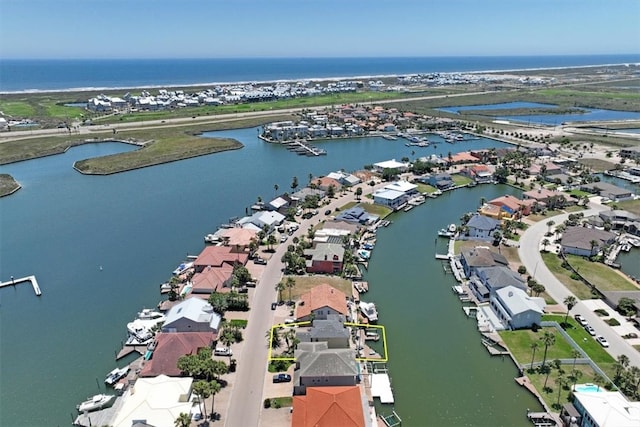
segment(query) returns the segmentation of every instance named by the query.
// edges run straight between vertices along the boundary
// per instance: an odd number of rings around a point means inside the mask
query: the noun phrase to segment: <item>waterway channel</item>
[[[126,335],[126,325],[142,307],[154,307],[160,299],[158,287],[185,256],[201,252],[204,236],[231,217],[240,215],[260,196],[266,199],[289,189],[293,175],[304,185],[310,173],[316,176],[341,168],[349,171],[377,161],[402,158],[503,146],[500,142],[484,139],[412,150],[400,141],[369,138],[318,143],[329,155],[315,158],[296,155],[279,146],[257,140],[257,128],[216,133],[237,138],[246,145],[242,149],[104,177],[80,175],[71,168],[75,160],[133,149],[126,145],[111,143],[91,144],[71,149],[65,154],[0,167],[0,173],[11,173],[24,187],[14,195],[0,199],[0,279],[36,275],[43,294],[37,298],[28,284],[0,290],[0,426],[68,426],[75,415],[75,404],[104,389],[104,376],[116,366],[115,355]],[[473,322],[465,317],[450,290],[453,278],[444,275],[441,265],[433,259],[435,231],[476,206],[480,198],[504,193],[507,187],[480,186],[441,197],[394,219],[394,225],[382,231],[367,278],[372,282],[371,298],[380,306],[381,320],[389,329],[392,377],[399,411],[407,425],[456,425],[523,425],[526,408],[539,409],[534,399],[514,384],[515,369],[509,360],[491,359],[481,345]]]

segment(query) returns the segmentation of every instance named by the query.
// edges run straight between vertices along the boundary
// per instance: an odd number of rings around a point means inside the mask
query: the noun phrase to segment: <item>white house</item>
[[[398,209],[402,205],[407,202],[408,196],[403,192],[395,190],[382,189],[374,193],[373,197],[375,205],[377,204],[389,207],[393,209]]]
[[[490,298],[490,306],[493,311],[507,329],[516,329],[529,328],[534,324],[540,324],[545,302],[543,298],[528,296],[526,292],[514,286],[507,286],[496,291]]]
[[[251,216],[242,218],[238,222],[243,228],[245,224],[249,223],[253,224],[261,229],[266,225],[271,229],[272,229],[279,225],[283,222],[286,217],[278,212],[274,211],[258,211]]]
[[[205,300],[195,297],[187,299],[172,307],[167,314],[165,322],[162,326],[162,332],[216,332],[217,334],[221,320],[221,316],[213,310],[213,307]]]
[[[408,196],[418,193],[417,192],[418,185],[403,180],[399,180],[401,181],[396,181],[384,187],[385,189],[390,190],[399,191],[404,193]]]
[[[396,169],[401,172],[407,171],[409,166],[408,163],[397,162],[394,158],[392,160],[375,163],[373,165],[376,171],[382,172],[386,169]]]

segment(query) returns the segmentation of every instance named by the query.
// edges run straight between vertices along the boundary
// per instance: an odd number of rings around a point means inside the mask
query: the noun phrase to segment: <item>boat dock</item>
[[[320,149],[304,141],[297,140],[286,144],[288,150],[292,151],[300,155],[314,156],[327,155],[326,150]]]
[[[379,416],[380,418],[386,426],[391,427],[396,427],[401,425],[402,421],[398,414],[394,411],[392,411],[392,413],[388,415],[384,415],[380,414]]]
[[[36,278],[35,275],[25,277],[16,279],[15,280],[12,276],[10,281],[2,282],[0,283],[0,287],[11,286],[26,282],[30,282],[32,285],[36,296],[41,296],[41,291]]]
[[[447,260],[449,259],[449,255],[447,254],[435,254],[435,258],[439,260]]]

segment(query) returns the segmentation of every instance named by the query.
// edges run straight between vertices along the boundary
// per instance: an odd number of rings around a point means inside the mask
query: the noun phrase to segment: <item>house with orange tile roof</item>
[[[337,180],[332,178],[326,177],[317,178],[314,182],[317,186],[319,188],[326,191],[331,186],[333,186],[336,191],[340,189],[343,185]]]
[[[500,219],[506,218],[511,219],[516,219],[523,215],[529,215],[530,211],[530,207],[528,203],[523,204],[521,200],[514,196],[510,195],[504,195],[506,196],[501,196],[492,200],[486,203],[488,204],[500,207],[502,214]]]
[[[493,170],[486,165],[480,164],[476,164],[462,169],[460,173],[472,179],[478,183],[490,183],[493,179]]]
[[[257,232],[251,229],[236,227],[231,228],[224,228],[219,230],[216,234],[222,241],[224,245],[230,247],[232,252],[244,252],[245,249],[248,248],[252,240],[257,239]]]
[[[302,294],[296,309],[296,320],[301,321],[309,321],[313,319],[326,320],[328,315],[338,315],[347,316],[349,312],[347,306],[347,297],[345,293],[327,284],[322,284],[312,288],[309,292]]]
[[[196,273],[200,273],[209,267],[221,267],[224,263],[232,266],[236,263],[246,264],[248,259],[248,254],[242,253],[234,252],[232,247],[228,246],[206,246],[196,259],[193,264]]]
[[[334,426],[349,427],[363,427],[371,425],[366,420],[367,408],[364,407],[366,400],[361,395],[359,387],[355,386],[347,386],[343,387],[307,387],[307,395],[293,396],[293,409],[291,427],[298,427]]]
[[[476,163],[479,161],[478,158],[473,155],[469,152],[458,152],[460,153],[452,154],[450,158],[452,164],[472,163]]]
[[[202,348],[211,348],[213,342],[217,339],[217,335],[213,332],[178,332],[174,333],[161,333],[157,334],[155,339],[156,345],[151,359],[146,362],[139,375],[142,377],[154,377],[160,375],[166,375],[172,377],[182,376],[182,372],[177,367],[177,361],[182,356],[192,354],[196,354]]]
[[[232,289],[230,287],[233,274],[233,266],[226,263],[219,267],[208,267],[202,271],[194,273],[191,279],[192,286],[191,291],[192,294],[210,294],[214,292],[228,292]]]

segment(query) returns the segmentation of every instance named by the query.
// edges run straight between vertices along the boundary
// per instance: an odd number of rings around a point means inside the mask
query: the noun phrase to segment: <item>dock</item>
[[[392,427],[396,427],[402,424],[402,420],[401,419],[395,411],[392,411],[392,413],[388,415],[384,415],[380,414],[379,416],[386,426]]]
[[[11,286],[26,282],[30,282],[32,285],[36,296],[41,296],[42,293],[39,286],[35,275],[25,277],[16,279],[15,280],[12,276],[10,281],[2,282],[0,283],[0,287]]]
[[[320,149],[310,144],[305,141],[301,141],[297,140],[286,144],[289,150],[301,155],[314,156],[327,155],[326,150]]]
[[[449,255],[447,254],[435,254],[435,258],[439,260],[447,260],[449,259]]]

